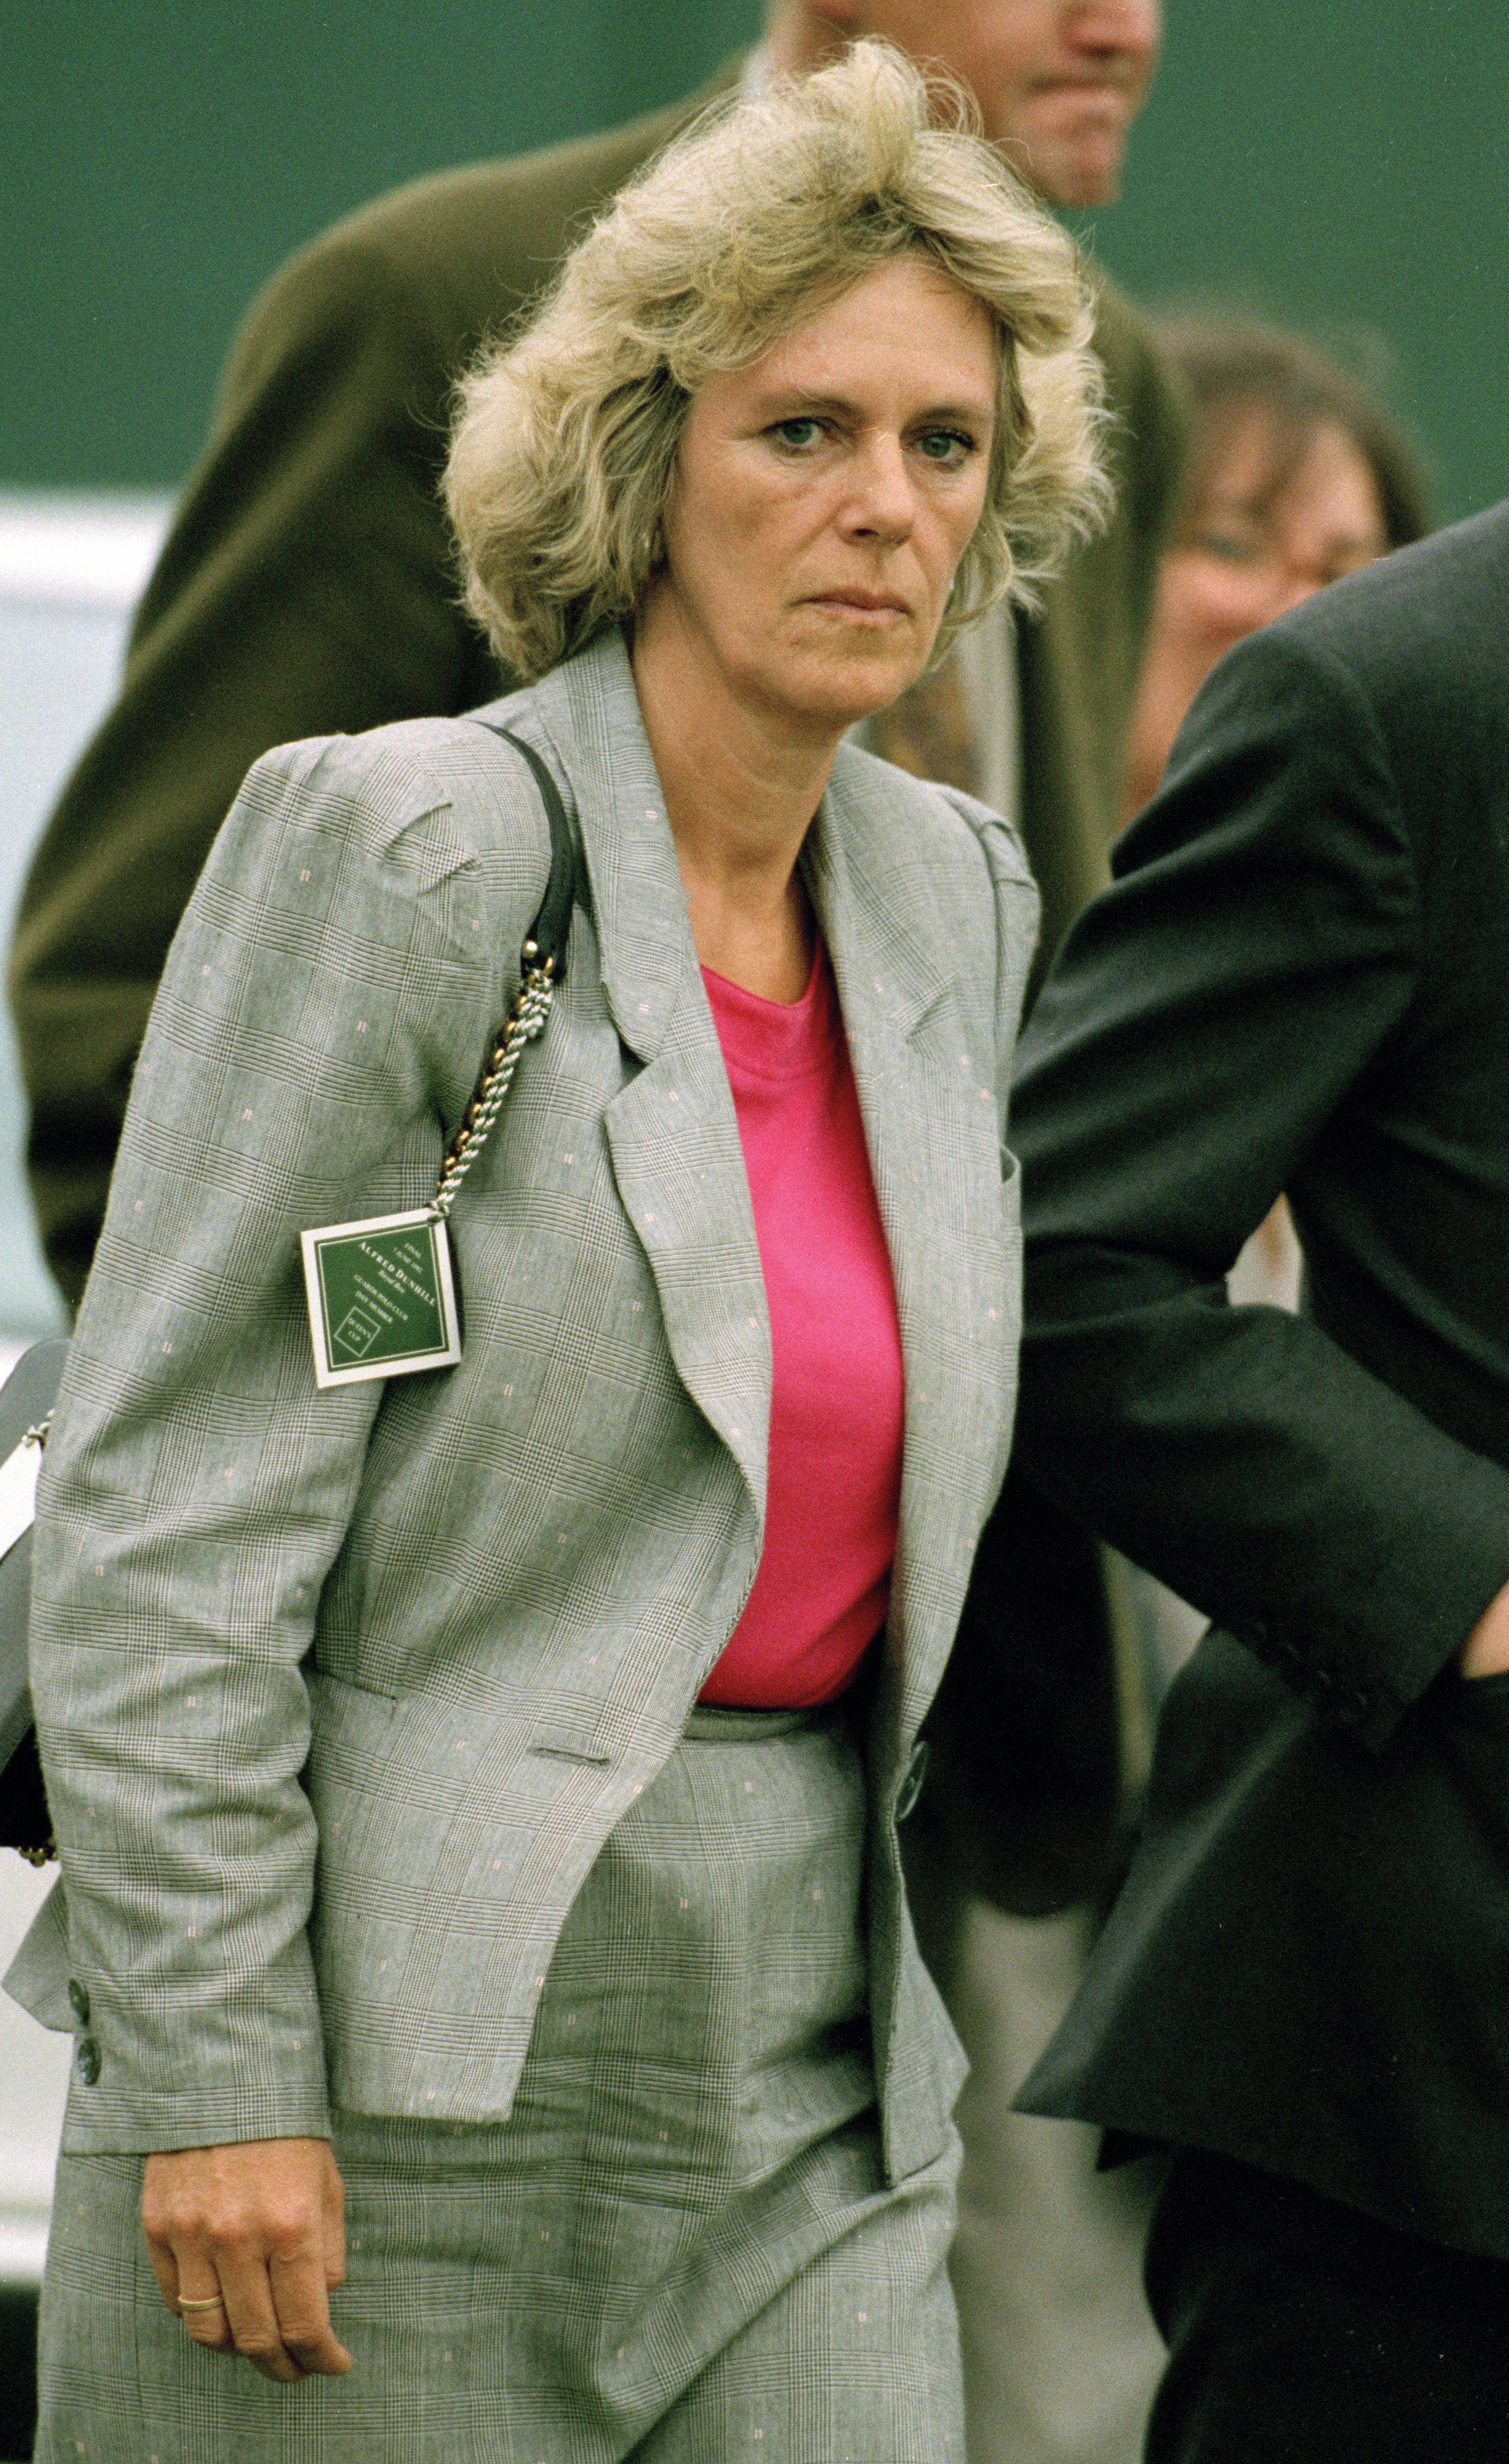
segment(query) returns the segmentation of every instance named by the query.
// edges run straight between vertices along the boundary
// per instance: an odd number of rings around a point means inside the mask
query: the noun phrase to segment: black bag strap
[[[542,1034],[558,986],[564,980],[572,913],[578,898],[579,869],[576,837],[556,781],[544,761],[532,746],[504,727],[476,720],[523,756],[540,790],[550,832],[552,854],[550,874],[543,900],[521,943],[519,989],[507,1019],[483,1067],[468,1110],[445,1155],[433,1203],[440,1220],[447,1219],[467,1176],[479,1155],[500,1113],[525,1045]]]
[[[555,778],[536,749],[507,728],[480,718],[475,722],[507,742],[524,758],[538,786],[549,825],[552,850],[550,876],[541,905],[529,928],[524,942],[524,967],[547,966],[557,986],[564,981],[572,913],[578,899],[579,868],[576,838]]]

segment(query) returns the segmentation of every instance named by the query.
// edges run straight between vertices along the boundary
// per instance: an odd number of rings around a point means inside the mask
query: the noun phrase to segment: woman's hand
[[[294,2138],[229,2144],[149,2155],[144,2167],[142,2216],[150,2261],[164,2298],[197,2342],[215,2350],[239,2353],[271,2380],[293,2383],[312,2373],[344,2374],[353,2363],[331,2327],[328,2295],[344,2277],[343,2187],[329,2145],[323,2139]]]

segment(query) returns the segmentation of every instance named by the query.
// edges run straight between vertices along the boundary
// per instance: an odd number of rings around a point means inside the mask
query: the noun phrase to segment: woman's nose
[[[900,437],[886,435],[865,437],[856,457],[852,484],[841,516],[842,526],[852,536],[874,536],[893,544],[908,537],[915,521],[915,493]]]

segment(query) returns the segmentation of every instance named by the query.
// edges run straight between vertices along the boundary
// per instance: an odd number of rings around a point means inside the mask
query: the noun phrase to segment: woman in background
[[[1153,794],[1183,718],[1206,676],[1230,648],[1328,583],[1423,535],[1432,526],[1428,483],[1416,450],[1358,378],[1309,341],[1264,322],[1214,316],[1166,319],[1156,329],[1161,345],[1186,382],[1194,414],[1182,512],[1164,558],[1129,740],[1121,819],[1128,823]]]

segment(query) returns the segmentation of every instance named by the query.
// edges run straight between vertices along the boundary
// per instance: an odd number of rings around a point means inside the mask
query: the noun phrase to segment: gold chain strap
[[[481,1074],[468,1110],[445,1157],[433,1202],[433,1212],[445,1221],[470,1167],[478,1157],[498,1116],[526,1045],[540,1036],[550,1014],[555,995],[556,957],[552,954],[538,965],[538,944],[528,939],[521,950],[526,969],[501,1034]]]

